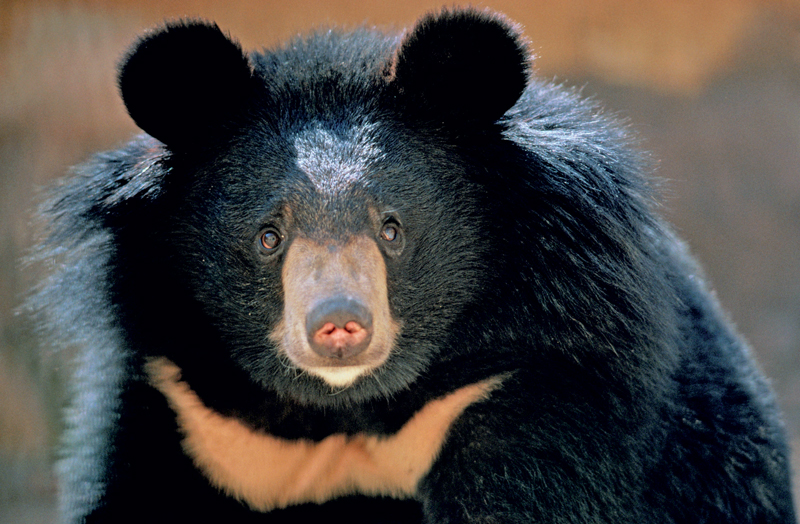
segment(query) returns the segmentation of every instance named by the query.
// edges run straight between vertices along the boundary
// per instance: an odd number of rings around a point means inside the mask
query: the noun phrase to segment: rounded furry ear
[[[499,15],[473,9],[457,9],[428,15],[419,20],[414,28],[406,34],[394,57],[389,80],[398,90],[400,98],[407,101],[407,107],[413,111],[422,110],[428,118],[433,117],[447,123],[493,123],[515,104],[527,85],[529,70],[529,56],[526,43],[517,29],[512,23]]]
[[[244,106],[251,94],[252,69],[240,46],[223,34],[215,24],[198,21],[180,21],[171,23],[142,37],[131,49],[120,65],[118,82],[122,97],[129,114],[141,129],[174,149],[181,149],[206,143],[221,132],[225,126]]]

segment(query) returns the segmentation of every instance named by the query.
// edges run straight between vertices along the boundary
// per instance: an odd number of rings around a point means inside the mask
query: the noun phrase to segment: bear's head
[[[168,353],[188,374],[204,361],[208,372],[218,372],[232,363],[258,385],[307,402],[339,402],[388,396],[410,385],[433,359],[448,360],[441,348],[460,347],[458,337],[475,330],[464,324],[464,312],[479,302],[491,275],[492,242],[483,204],[485,163],[470,146],[479,143],[485,152],[501,141],[501,119],[523,93],[528,79],[528,53],[516,29],[500,17],[468,9],[429,15],[399,39],[364,30],[343,34],[328,31],[272,51],[247,55],[214,25],[193,21],[170,24],[142,38],[124,60],[118,81],[127,110],[139,126],[160,143],[147,139],[145,147],[163,168],[157,191],[141,215],[120,221],[115,262],[129,277],[118,286],[148,305],[131,309],[129,324],[141,333],[161,323],[180,335],[167,340],[152,335],[145,344],[153,354]],[[148,303],[157,294],[168,298]]]

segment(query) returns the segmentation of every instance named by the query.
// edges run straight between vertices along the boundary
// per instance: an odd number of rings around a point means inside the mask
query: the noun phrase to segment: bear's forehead
[[[378,125],[374,123],[367,123],[336,129],[332,126],[317,122],[311,124],[296,134],[293,141],[298,168],[305,174],[319,193],[328,196],[340,195],[357,185],[366,186],[369,182],[365,176],[376,162],[385,157],[385,153],[376,142]]]

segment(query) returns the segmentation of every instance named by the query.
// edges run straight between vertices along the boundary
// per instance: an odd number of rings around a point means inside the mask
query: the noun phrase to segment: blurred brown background
[[[479,3],[504,12],[523,26],[537,56],[537,74],[579,87],[629,122],[659,162],[659,176],[665,179],[664,211],[704,264],[718,294],[743,333],[751,341],[780,398],[793,439],[795,470],[800,470],[800,266],[800,0],[497,0]],[[12,313],[35,275],[21,269],[18,261],[36,233],[28,224],[34,191],[95,151],[114,147],[138,131],[124,113],[115,88],[115,62],[137,33],[165,18],[189,15],[213,19],[250,49],[269,46],[299,32],[329,24],[351,26],[364,23],[399,29],[411,24],[421,13],[439,6],[442,0],[362,1],[336,0],[248,1],[198,0],[44,1],[0,0],[0,523],[53,523],[52,449],[59,430],[58,413],[63,400],[62,367],[53,358],[42,364],[26,320]]]

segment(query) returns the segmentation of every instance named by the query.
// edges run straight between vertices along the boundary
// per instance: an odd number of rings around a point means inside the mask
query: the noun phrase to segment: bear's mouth
[[[284,316],[272,333],[271,338],[293,365],[337,388],[346,387],[378,368],[388,359],[400,329],[399,323],[392,318],[389,307],[385,263],[377,244],[367,236],[354,236],[343,242],[320,242],[304,237],[296,237],[287,251],[282,273],[284,296]]]

